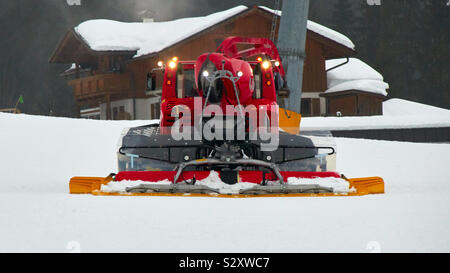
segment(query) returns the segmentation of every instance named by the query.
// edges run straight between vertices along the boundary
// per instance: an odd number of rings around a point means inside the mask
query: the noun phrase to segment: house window
[[[156,110],[154,111],[156,111],[155,114],[155,118],[158,119],[160,118],[160,103],[156,103],[156,107],[155,105]]]
[[[147,91],[154,91],[156,88],[156,74],[154,73],[147,73],[146,92]]]
[[[125,117],[126,115],[125,108],[124,106],[120,106],[118,107],[113,107],[113,120],[121,120],[126,119]]]
[[[306,98],[302,98],[301,103],[301,114],[304,116],[311,116],[311,113],[312,103],[311,99]]]
[[[118,111],[118,107],[113,107],[113,120],[117,120],[119,109]]]
[[[109,71],[118,72],[121,70],[119,59],[117,57],[111,56],[109,59]]]
[[[159,119],[160,117],[160,103],[153,103],[155,104],[150,104],[150,119]]]
[[[112,116],[113,120],[130,120],[132,119],[131,114],[125,111],[125,106],[119,106],[117,107],[113,107],[112,110],[113,114]]]

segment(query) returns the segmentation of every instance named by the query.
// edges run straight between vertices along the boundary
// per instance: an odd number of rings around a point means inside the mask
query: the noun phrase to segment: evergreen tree
[[[424,34],[423,48],[425,52],[423,64],[424,70],[427,74],[426,80],[427,86],[425,94],[429,99],[433,98],[434,104],[446,108],[450,108],[450,76],[448,72],[450,69],[450,34],[449,30],[450,22],[450,7],[447,0],[424,0],[425,9]]]
[[[356,19],[351,0],[339,0],[334,3],[332,11],[333,24],[332,28],[350,37],[352,37],[355,33],[355,29]]]

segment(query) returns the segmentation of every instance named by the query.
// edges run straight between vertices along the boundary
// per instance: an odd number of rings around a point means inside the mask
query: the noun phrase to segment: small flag
[[[22,95],[19,97],[19,103],[21,104],[25,103],[24,102]]]

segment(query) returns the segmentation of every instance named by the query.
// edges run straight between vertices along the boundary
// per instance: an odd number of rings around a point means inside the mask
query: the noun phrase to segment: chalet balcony
[[[73,89],[76,100],[80,101],[103,97],[118,94],[123,94],[125,95],[129,93],[131,89],[131,85],[130,76],[128,73],[123,74],[115,73],[108,73],[106,74],[100,74],[74,79],[69,81],[68,83]]]

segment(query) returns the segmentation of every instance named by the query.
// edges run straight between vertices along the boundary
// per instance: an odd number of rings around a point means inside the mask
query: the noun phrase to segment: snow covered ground
[[[386,194],[360,197],[227,199],[187,197],[109,197],[68,194],[68,181],[72,175],[103,176],[116,171],[116,144],[123,127],[147,124],[149,121],[97,121],[4,114],[0,113],[0,139],[2,155],[0,170],[0,252],[66,252],[77,250],[84,252],[368,252],[372,251],[391,252],[450,252],[450,181],[448,174],[450,158],[450,144],[424,144],[337,138],[337,169],[349,177],[381,175],[386,181]]]

